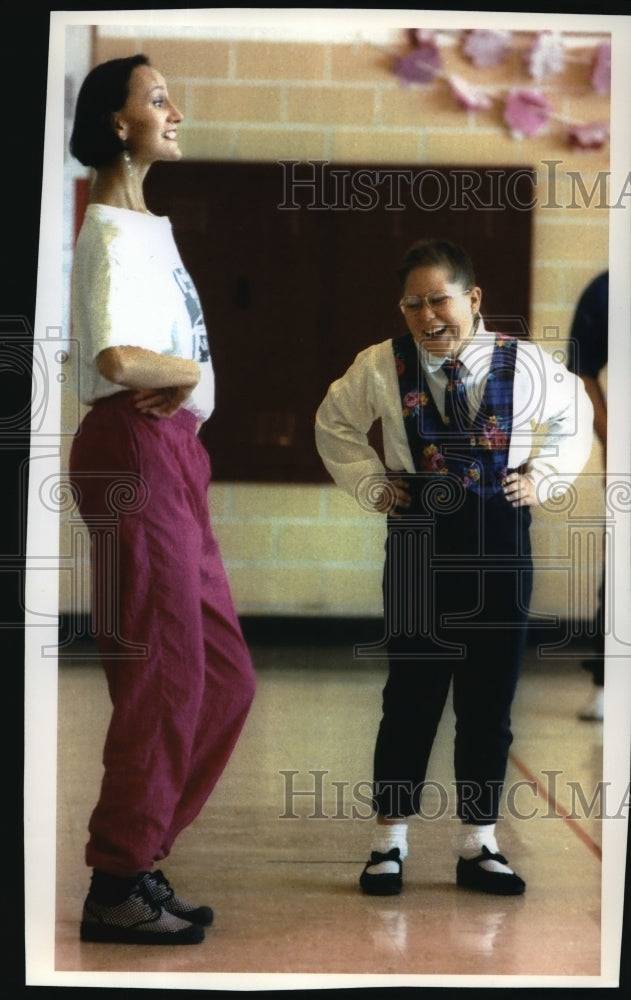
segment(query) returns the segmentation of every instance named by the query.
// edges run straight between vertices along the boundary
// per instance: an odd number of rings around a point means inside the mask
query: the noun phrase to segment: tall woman
[[[178,253],[168,218],[151,215],[144,201],[143,182],[154,161],[179,161],[178,128],[183,117],[169,98],[166,81],[143,55],[103,62],[88,74],[79,93],[71,142],[72,155],[95,171],[90,199],[75,251],[72,286],[73,336],[79,352],[79,396],[90,407],[76,434],[70,455],[70,474],[82,516],[91,534],[93,627],[114,707],[104,749],[104,773],[100,794],[89,823],[86,864],[94,870],[81,921],[82,940],[134,943],[174,944],[201,942],[213,910],[180,900],[155,864],[168,856],[179,833],[195,819],[213,789],[241,732],[256,688],[252,665],[238,622],[208,511],[209,459],[196,434],[215,406],[213,374],[199,297]]]

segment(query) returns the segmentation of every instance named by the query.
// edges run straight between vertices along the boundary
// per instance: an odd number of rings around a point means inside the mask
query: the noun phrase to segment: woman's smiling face
[[[449,273],[445,268],[433,266],[421,266],[411,270],[406,277],[401,302],[401,307],[407,326],[415,341],[432,354],[445,357],[456,354],[462,345],[472,334],[473,317],[478,312],[481,300],[481,290],[477,287],[466,289],[451,281]],[[431,307],[425,300],[428,295],[432,303]]]
[[[150,164],[158,160],[178,160],[182,155],[178,144],[177,127],[182,120],[182,114],[169,98],[165,80],[156,69],[148,65],[141,65],[134,68],[130,77],[128,96],[123,108],[114,114],[114,126],[121,140],[129,151],[133,160],[138,163]]]

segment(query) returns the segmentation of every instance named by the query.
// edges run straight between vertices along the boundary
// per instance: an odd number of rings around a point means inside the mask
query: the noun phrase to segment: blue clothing
[[[581,376],[596,378],[608,362],[608,323],[609,271],[599,275],[585,288],[577,303],[570,331],[569,356],[567,366],[569,370]]]
[[[427,383],[415,343],[410,333],[392,341],[399,382],[404,424],[416,470],[420,473],[429,473],[440,476],[452,476],[469,491],[486,496],[500,492],[507,470],[513,415],[513,387],[517,342],[514,338],[497,335],[482,401],[474,418],[469,418],[464,388],[458,376],[448,382],[447,393],[457,397],[452,421],[442,419]]]
[[[608,322],[609,272],[606,271],[597,276],[584,290],[579,299],[575,311],[570,332],[568,369],[579,375],[596,379],[608,361]],[[599,593],[596,620],[598,625],[595,656],[585,661],[583,665],[592,675],[593,683],[600,688],[604,685],[604,645],[603,604],[605,585],[605,568],[603,559],[603,570]]]

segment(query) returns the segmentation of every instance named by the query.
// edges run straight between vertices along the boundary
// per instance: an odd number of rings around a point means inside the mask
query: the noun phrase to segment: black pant
[[[459,816],[468,822],[491,823],[497,818],[509,748],[512,741],[510,713],[525,643],[527,616],[532,587],[532,564],[529,535],[530,513],[526,508],[514,509],[500,493],[484,500],[472,493],[451,500],[446,509],[430,509],[417,484],[413,509],[401,519],[389,519],[384,576],[384,602],[390,671],[383,693],[383,712],[376,743],[374,761],[374,805],[379,813],[389,816],[405,816],[421,812],[421,795],[429,758],[452,678],[456,727],[454,760]]]
[[[603,565],[601,580],[598,597],[598,603],[596,616],[595,655],[583,661],[582,666],[592,675],[592,681],[595,686],[604,687],[604,660],[605,650],[604,619],[605,579],[605,566]]]

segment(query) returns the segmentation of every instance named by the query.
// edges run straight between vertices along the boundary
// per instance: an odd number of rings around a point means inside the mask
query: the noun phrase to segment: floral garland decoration
[[[560,122],[565,128],[565,139],[570,146],[582,149],[600,149],[609,139],[609,126],[607,122],[577,122],[557,114],[545,94],[536,86],[514,86],[504,95],[503,118],[513,137],[517,139],[538,134],[552,121]],[[457,75],[443,72],[443,62],[435,30],[409,29],[405,32],[412,51],[395,58],[393,70],[402,85],[427,84],[438,78],[444,78],[457,105],[468,111],[484,111],[490,109],[497,97]],[[537,84],[559,73],[570,59],[560,32],[546,30],[538,33],[524,54],[524,66],[529,77]],[[473,29],[465,32],[462,44],[462,53],[476,68],[495,67],[509,58],[513,50],[513,34],[509,31]],[[586,82],[596,94],[610,94],[611,64],[611,43],[604,40],[596,46],[589,62]]]

